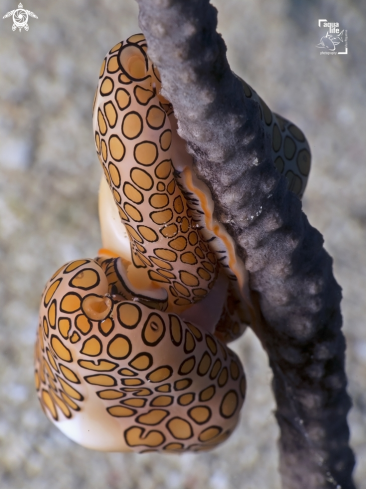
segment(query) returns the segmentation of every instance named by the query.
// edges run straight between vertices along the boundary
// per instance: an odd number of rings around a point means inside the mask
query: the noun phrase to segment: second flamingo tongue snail
[[[36,384],[41,405],[47,416],[71,439],[89,448],[111,451],[194,451],[211,449],[227,439],[237,424],[246,389],[245,377],[239,358],[225,344],[240,336],[254,318],[245,266],[236,255],[234,243],[222,224],[213,219],[213,204],[209,190],[193,173],[192,160],[179,136],[173,107],[161,94],[160,73],[148,58],[145,37],[139,33],[114,46],[103,61],[94,103],[93,120],[96,150],[105,175],[101,183],[99,206],[103,247],[95,259],[81,259],[62,266],[47,283],[42,299],[36,347]],[[302,132],[294,125],[273,113],[251,88],[243,82],[245,96],[255,98],[260,103],[264,133],[272,148],[274,165],[287,176],[290,189],[301,196],[304,191],[310,167],[310,151]]]

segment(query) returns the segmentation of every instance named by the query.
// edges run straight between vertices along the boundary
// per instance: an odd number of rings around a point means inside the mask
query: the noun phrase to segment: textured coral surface
[[[78,2],[67,0],[61,3],[40,1],[29,6],[40,18],[29,20],[30,32],[11,32],[11,19],[1,20],[0,41],[1,74],[0,79],[0,163],[1,167],[0,200],[1,349],[0,477],[3,488],[22,488],[26,479],[28,488],[56,487],[161,488],[278,488],[276,440],[278,433],[272,411],[274,407],[266,358],[253,334],[249,332],[233,346],[242,358],[248,376],[248,394],[239,428],[224,446],[209,454],[176,456],[103,454],[89,451],[72,443],[50,424],[39,409],[33,385],[33,349],[40,294],[48,277],[65,261],[95,254],[100,244],[97,210],[97,192],[100,170],[95,154],[91,126],[91,108],[96,78],[103,55],[115,42],[137,31],[137,7],[133,1]],[[281,0],[277,2],[229,0],[213,2],[219,10],[219,28],[228,46],[228,57],[233,69],[257,90],[272,109],[291,119],[302,128],[309,140],[313,155],[312,173],[304,199],[304,209],[311,223],[324,234],[326,247],[333,257],[336,277],[343,288],[344,332],[347,338],[349,390],[355,403],[350,418],[353,444],[358,460],[355,478],[361,488],[366,476],[365,416],[366,412],[366,338],[362,322],[364,315],[366,218],[363,109],[366,85],[364,69],[365,37],[365,8],[359,1],[310,3]],[[344,57],[320,56],[315,46],[320,40],[317,24],[319,17],[340,23],[342,28],[348,29],[350,54]],[[13,2],[2,3],[2,15],[14,8]]]

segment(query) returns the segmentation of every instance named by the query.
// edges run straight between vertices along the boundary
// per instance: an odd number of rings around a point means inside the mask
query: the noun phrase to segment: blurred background
[[[226,443],[211,453],[175,455],[100,453],[87,450],[71,442],[46,419],[38,405],[33,384],[33,351],[40,295],[47,280],[58,267],[69,260],[95,256],[101,244],[97,211],[97,194],[101,171],[95,152],[91,124],[91,108],[101,62],[106,52],[120,40],[138,31],[137,6],[133,0],[65,0],[61,1],[25,0],[23,7],[36,13],[40,19],[29,18],[30,31],[12,32],[12,18],[0,19],[0,308],[1,334],[0,377],[0,486],[4,489],[76,488],[81,489],[230,489],[279,489],[277,441],[278,431],[273,415],[274,403],[270,386],[271,376],[266,357],[251,331],[233,345],[243,361],[248,379],[248,391],[239,428]],[[366,127],[365,118],[366,82],[366,3],[362,0],[213,0],[219,11],[219,30],[227,43],[229,60],[234,71],[252,85],[272,109],[293,121],[305,132],[312,149],[313,165],[303,207],[311,223],[323,233],[326,247],[334,259],[335,274],[343,289],[344,332],[347,338],[347,364],[350,392],[354,405],[349,417],[353,447],[359,459],[355,474],[359,489],[366,486],[366,330],[364,326],[366,311]],[[322,56],[316,46],[327,30],[318,28],[318,18],[339,23],[341,28],[348,30],[348,55]],[[16,9],[17,0],[2,0],[0,14]]]

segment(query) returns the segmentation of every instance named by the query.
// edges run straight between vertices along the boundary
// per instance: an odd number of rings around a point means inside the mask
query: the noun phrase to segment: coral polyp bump
[[[41,406],[48,418],[73,440],[89,448],[108,451],[150,451],[175,452],[209,450],[226,440],[237,424],[247,388],[241,360],[226,344],[240,336],[256,316],[250,297],[247,272],[244,264],[236,254],[234,242],[221,223],[214,218],[214,206],[209,189],[194,173],[192,159],[178,133],[173,106],[162,96],[160,74],[149,58],[144,35],[137,34],[114,46],[103,61],[93,107],[93,122],[96,151],[104,172],[99,193],[99,209],[103,247],[96,258],[82,259],[65,264],[49,280],[42,296],[35,360],[36,385]],[[265,138],[272,147],[274,165],[286,174],[290,189],[302,196],[310,167],[310,152],[302,132],[288,121],[274,114],[250,87],[243,81],[245,96],[258,98]]]

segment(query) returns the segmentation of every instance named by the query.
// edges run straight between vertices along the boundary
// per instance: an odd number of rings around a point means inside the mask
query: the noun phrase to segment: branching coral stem
[[[215,202],[215,213],[236,242],[238,255],[243,259],[250,274],[251,291],[258,299],[263,321],[257,333],[268,355],[273,374],[273,387],[277,405],[276,416],[281,431],[279,443],[281,475],[284,489],[351,489],[355,487],[352,481],[354,455],[349,446],[349,430],[346,417],[352,403],[346,391],[345,358],[345,342],[341,330],[342,320],[340,307],[341,289],[333,277],[332,260],[323,247],[323,237],[309,223],[301,208],[301,201],[287,189],[285,179],[277,173],[261,129],[258,103],[244,96],[242,84],[231,71],[227,61],[224,41],[216,31],[217,13],[207,0],[137,0],[140,7],[140,25],[147,39],[150,56],[160,71],[165,95],[173,105],[179,125],[179,133],[187,142],[189,151],[194,156],[196,173],[209,187]]]

